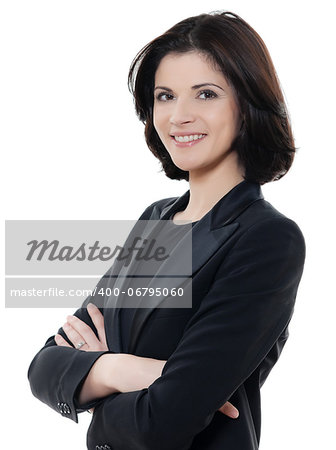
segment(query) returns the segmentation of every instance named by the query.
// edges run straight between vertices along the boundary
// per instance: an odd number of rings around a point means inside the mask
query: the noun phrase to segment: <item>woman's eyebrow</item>
[[[195,90],[205,86],[213,86],[217,87],[222,90],[224,91],[224,89],[218,85],[217,85],[213,83],[201,83],[203,84],[198,84],[191,87],[191,88]],[[169,88],[164,86],[157,86],[153,89],[155,90],[158,89],[162,89],[168,91],[168,92],[172,92],[172,89]]]
[[[192,86],[192,89],[198,89],[205,86],[213,86],[217,87],[222,90],[224,91],[224,89],[220,86],[216,84],[212,83],[204,83],[200,84]]]

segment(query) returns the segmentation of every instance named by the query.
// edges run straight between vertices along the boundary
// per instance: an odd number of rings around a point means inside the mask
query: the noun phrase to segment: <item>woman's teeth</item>
[[[204,134],[199,134],[201,135],[197,135],[181,136],[174,136],[174,139],[178,142],[190,142],[195,140],[200,139],[206,135]]]

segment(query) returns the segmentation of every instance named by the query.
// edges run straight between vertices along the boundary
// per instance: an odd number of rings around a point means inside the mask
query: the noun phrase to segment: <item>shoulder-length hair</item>
[[[238,161],[245,169],[244,179],[262,184],[279,179],[286,174],[292,164],[296,151],[288,113],[278,78],[269,53],[263,41],[253,28],[237,15],[230,12],[218,12],[188,18],[178,23],[142,48],[132,62],[128,76],[128,86],[134,98],[136,112],[139,118],[145,125],[145,139],[150,150],[160,161],[167,177],[179,180],[189,180],[189,172],[182,170],[175,165],[156,132],[153,121],[154,85],[156,71],[162,58],[169,53],[182,53],[194,51],[202,54],[219,69],[235,92],[242,121],[242,127],[230,147],[238,153]]]

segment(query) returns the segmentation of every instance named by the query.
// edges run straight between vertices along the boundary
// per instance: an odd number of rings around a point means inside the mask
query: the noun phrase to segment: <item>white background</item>
[[[127,72],[132,59],[144,44],[187,16],[220,9],[236,12],[249,22],[263,38],[270,51],[285,93],[291,115],[298,151],[293,167],[283,180],[262,186],[263,194],[275,207],[298,223],[306,238],[307,258],[288,341],[280,359],[262,389],[262,408],[263,414],[261,450],[335,449],[335,369],[331,366],[335,356],[335,296],[334,289],[335,267],[335,224],[332,216],[335,203],[335,114],[334,19],[331,2],[287,1],[154,1],[134,2],[57,0],[21,1],[1,1],[0,21],[1,63],[1,185],[3,219],[136,219],[149,204],[158,199],[183,194],[189,187],[185,181],[172,181],[159,172],[159,164],[147,148],[143,136],[143,126],[136,118],[127,84]],[[1,370],[1,409],[4,414],[1,448],[68,449],[85,449],[85,432],[91,418],[87,413],[81,414],[79,425],[63,418],[31,395],[26,373],[31,359],[48,337],[54,333],[72,310],[50,309],[3,309],[1,316],[2,347]]]

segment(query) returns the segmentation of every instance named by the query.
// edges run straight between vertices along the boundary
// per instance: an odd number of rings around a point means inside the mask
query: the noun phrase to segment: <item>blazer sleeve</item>
[[[33,395],[46,404],[65,417],[78,422],[78,418],[77,414],[95,406],[101,401],[101,399],[79,406],[77,402],[77,395],[80,387],[95,362],[101,355],[112,352],[106,351],[100,351],[86,352],[75,349],[65,334],[62,327],[57,331],[62,337],[68,341],[72,348],[57,345],[53,335],[49,338],[43,348],[36,354],[31,363],[28,370],[28,378]],[[75,312],[76,316],[90,326],[97,336],[97,331],[87,311],[86,306],[89,302],[95,303],[93,297],[88,297],[83,304],[82,307]]]
[[[241,236],[220,265],[210,288],[197,311],[188,322],[178,346],[165,365],[161,376],[148,388],[132,392],[114,394],[106,398],[95,410],[88,434],[88,449],[95,449],[95,442],[106,442],[113,448],[147,450],[183,450],[189,448],[194,437],[210,423],[215,413],[262,362],[288,324],[292,315],[298,287],[302,275],[305,257],[305,244],[303,235],[296,223],[287,218],[272,218],[252,226]]]
[[[78,405],[77,398],[80,388],[95,361],[102,355],[106,353],[114,353],[110,351],[86,352],[75,349],[65,334],[62,327],[58,331],[68,342],[73,348],[57,346],[53,336],[50,337],[40,351],[36,354],[31,363],[28,370],[28,378],[33,395],[46,404],[65,417],[78,422],[78,413],[97,406],[103,399],[99,399],[80,406]],[[80,319],[90,326],[98,337],[97,331],[87,311],[86,306],[90,302],[100,305],[101,301],[98,297],[90,296],[84,301],[82,305],[74,314]],[[145,209],[138,220],[145,220],[149,218],[153,207],[159,202],[154,202]],[[98,283],[96,291],[99,292],[100,288],[105,285],[106,280],[103,276]],[[104,313],[104,310],[100,308],[100,312]]]

